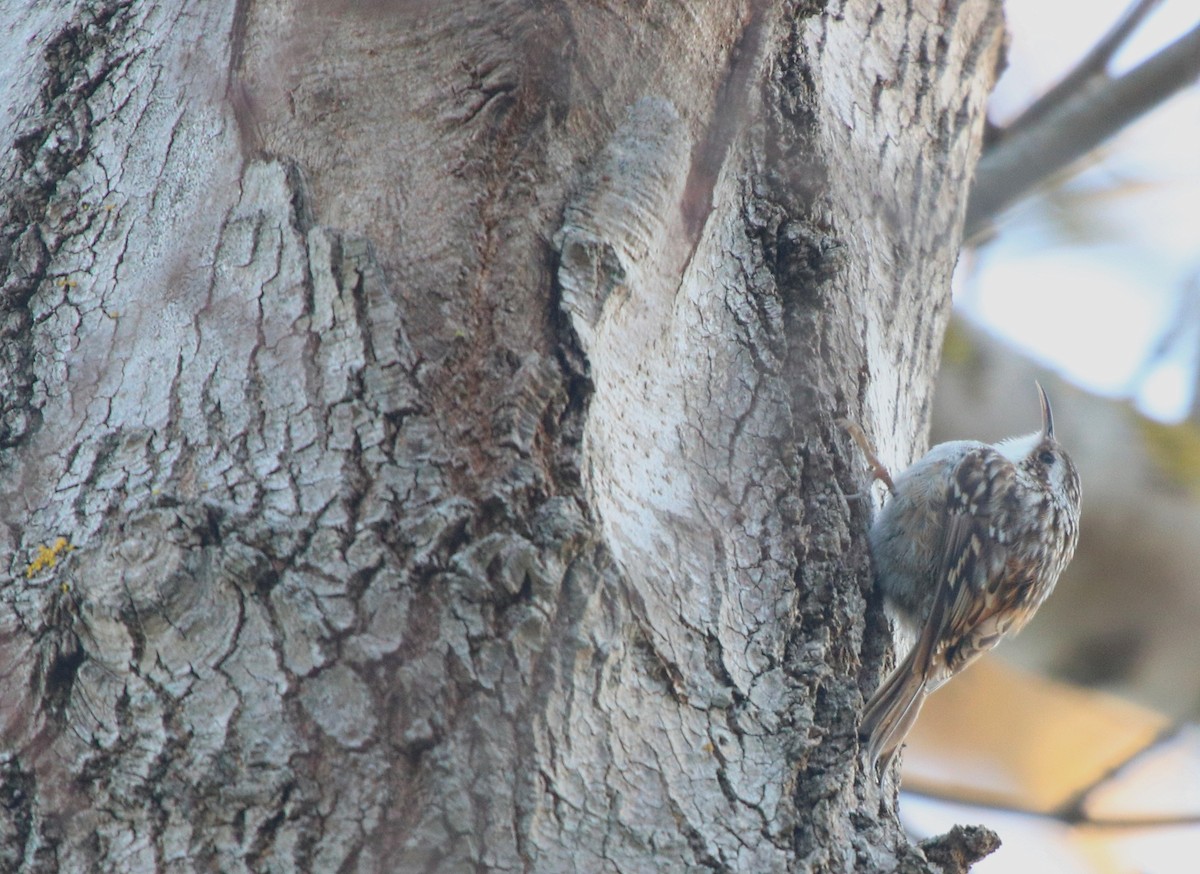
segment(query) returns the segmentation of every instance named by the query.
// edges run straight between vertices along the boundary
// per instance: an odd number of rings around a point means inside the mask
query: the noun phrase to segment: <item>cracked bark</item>
[[[897,467],[920,449],[967,190],[1001,45],[997,4],[736,3],[714,8],[654,2],[632,11],[581,4],[96,3],[47,12],[32,2],[15,16],[5,96],[2,234],[2,523],[0,853],[8,870],[637,871],[934,871],[898,828],[894,797],[861,772],[854,735],[858,711],[882,669],[889,642],[864,555],[865,475],[835,416],[859,420]],[[69,546],[35,569],[33,557],[61,536]]]

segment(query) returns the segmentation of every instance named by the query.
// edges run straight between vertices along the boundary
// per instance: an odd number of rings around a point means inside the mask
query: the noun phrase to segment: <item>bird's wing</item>
[[[925,664],[927,687],[930,692],[994,645],[1009,631],[1024,611],[1013,609],[1026,595],[1036,576],[1036,568],[1023,567],[1012,545],[1015,538],[1021,538],[1022,485],[1012,462],[990,446],[982,446],[966,454],[956,467],[947,490],[942,538],[939,548],[938,589],[929,618],[923,626],[918,644],[930,659]]]
[[[869,761],[882,761],[886,769],[914,722],[926,696],[1009,633],[1020,628],[1031,613],[1023,606],[1040,597],[1036,587],[1043,574],[1022,545],[1031,533],[1022,527],[1029,525],[1031,495],[1012,462],[991,446],[981,445],[966,452],[955,468],[944,497],[935,581],[937,588],[930,612],[912,649],[866,704],[861,731],[866,738]]]

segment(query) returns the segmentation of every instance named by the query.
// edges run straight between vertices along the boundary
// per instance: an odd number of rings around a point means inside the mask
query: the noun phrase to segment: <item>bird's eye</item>
[[[1049,450],[1044,450],[1039,454],[1038,458],[1041,463],[1048,466],[1052,465],[1055,461],[1055,456],[1053,452]]]

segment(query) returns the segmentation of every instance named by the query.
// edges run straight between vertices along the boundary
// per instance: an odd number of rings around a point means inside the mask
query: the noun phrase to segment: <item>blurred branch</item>
[[[1200,268],[1185,280],[1178,295],[1172,315],[1165,323],[1165,327],[1152,348],[1131,377],[1125,393],[1130,396],[1136,395],[1148,377],[1187,340],[1188,348],[1195,347],[1194,335],[1200,321],[1197,317],[1200,313]],[[1191,416],[1195,416],[1195,401]]]
[[[1061,817],[1057,811],[1041,811],[1006,802],[976,798],[969,793],[939,788],[923,787],[919,785],[913,788],[904,788],[901,793],[935,801],[1006,813],[1056,821],[1073,826],[1084,826],[1097,829],[1134,829],[1180,827],[1200,825],[1200,813],[1135,817],[1085,817],[1074,819]]]
[[[1071,85],[1071,94],[1054,98],[1058,104],[1044,110],[1011,134],[1006,134],[987,150],[978,164],[965,222],[964,238],[970,240],[982,231],[990,219],[1048,178],[1087,153],[1200,76],[1200,25],[1132,70],[1113,80],[1102,69],[1081,74]],[[1139,2],[1085,60],[1110,57],[1117,45],[1108,45],[1117,33],[1123,39],[1144,12]],[[1082,65],[1068,79],[1075,77]]]
[[[1132,763],[1177,737],[1183,728],[1183,724],[1175,724],[1160,733],[1149,743],[1114,765],[1060,804],[1048,810],[1039,810],[959,787],[939,786],[906,781],[901,792],[936,801],[1056,821],[1068,825],[1104,829],[1128,829],[1174,827],[1200,825],[1200,813],[1103,817],[1092,816],[1087,810],[1088,799],[1105,784],[1115,779]]]
[[[1080,789],[1056,808],[1053,812],[1054,818],[1071,824],[1106,825],[1110,827],[1131,827],[1137,822],[1145,823],[1149,820],[1140,818],[1126,819],[1120,818],[1098,822],[1088,814],[1088,803],[1095,792],[1107,783],[1116,779],[1133,763],[1145,757],[1158,748],[1178,737],[1184,727],[1182,723],[1176,723],[1167,727],[1145,746],[1112,765],[1089,784]],[[1188,819],[1200,822],[1200,814],[1188,815]]]
[[[1137,0],[1074,68],[1058,83],[1032,104],[1017,118],[1000,131],[1000,138],[1012,137],[1027,129],[1035,122],[1079,92],[1096,77],[1104,75],[1112,58],[1144,18],[1160,4],[1162,0]]]

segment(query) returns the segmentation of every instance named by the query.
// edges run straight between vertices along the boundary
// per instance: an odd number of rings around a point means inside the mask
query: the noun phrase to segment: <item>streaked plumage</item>
[[[1020,631],[1044,601],[1074,553],[1078,538],[1080,484],[1073,462],[1055,438],[1049,400],[1038,385],[1044,423],[1041,431],[992,445],[970,440],[939,444],[895,479],[895,493],[879,514],[869,534],[878,583],[903,630],[916,637],[912,648],[867,703],[859,734],[866,740],[868,761],[889,764],[914,723],[925,697],[1005,636]]]

